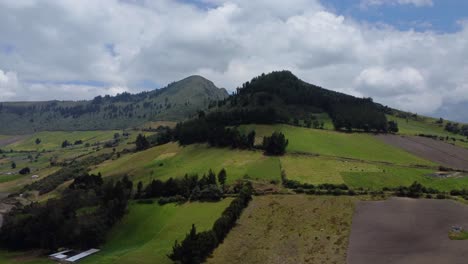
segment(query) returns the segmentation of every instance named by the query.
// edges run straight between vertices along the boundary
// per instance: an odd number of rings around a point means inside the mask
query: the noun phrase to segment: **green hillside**
[[[153,263],[168,264],[172,263],[166,256],[171,250],[175,240],[181,241],[194,223],[199,231],[210,229],[215,221],[229,204],[232,199],[225,199],[216,203],[190,203],[178,206],[173,204],[161,206],[154,204],[132,204],[129,209],[129,212],[119,224],[115,226],[109,235],[108,242],[103,247],[101,252],[79,263],[88,264],[94,263],[105,264],[115,263],[130,264],[138,264]]]
[[[104,177],[113,176],[120,176],[126,174],[130,175],[134,180],[141,180],[146,183],[152,179],[160,179],[165,180],[171,177],[182,177],[186,174],[199,174],[199,176],[205,174],[211,169],[217,173],[224,167],[228,173],[228,183],[232,183],[237,179],[242,179],[246,174],[255,179],[275,180],[280,181],[280,171],[278,158],[265,156],[260,152],[233,150],[226,148],[211,148],[205,145],[195,145],[184,147],[177,146],[177,143],[170,143],[140,152],[127,155],[115,160],[107,161],[92,170],[91,173],[102,173]]]
[[[58,101],[36,102],[22,102],[0,103],[0,123],[5,125],[0,126],[0,134],[28,134],[38,131],[108,130],[121,129],[138,126],[148,121],[165,120],[183,120],[191,117],[199,110],[206,109],[211,101],[221,100],[228,96],[226,90],[217,88],[212,82],[200,76],[192,76],[170,84],[167,87],[153,91],[136,94],[123,93],[116,96],[99,96],[90,101]]]
[[[52,263],[44,257],[59,246],[83,248],[96,247],[102,251],[79,263],[172,263],[167,256],[176,240],[180,242],[194,223],[199,231],[209,230],[220,216],[224,215],[211,235],[219,239],[219,232],[231,232],[208,259],[208,263],[230,263],[247,259],[260,263],[279,250],[286,256],[294,256],[309,263],[342,263],[346,257],[348,238],[355,201],[395,195],[410,196],[420,183],[425,187],[418,197],[468,200],[468,172],[446,168],[442,160],[416,152],[408,152],[380,138],[415,139],[407,136],[424,136],[448,143],[468,147],[462,124],[457,125],[462,132],[457,134],[447,131],[446,126],[451,122],[403,112],[374,103],[371,99],[358,98],[324,89],[302,81],[289,72],[283,71],[259,76],[246,83],[231,96],[202,77],[192,76],[160,90],[133,95],[124,94],[113,97],[98,97],[91,101],[70,102],[9,103],[0,106],[0,121],[10,125],[0,130],[0,196],[11,195],[15,205],[30,205],[6,215],[4,223],[8,230],[0,231],[0,241],[6,249],[28,250],[20,253],[0,251],[0,263]],[[234,202],[231,208],[223,212],[234,198],[243,196],[241,189],[264,197],[255,197],[239,218],[240,208],[247,206],[247,200]],[[221,169],[226,169],[227,179],[222,179]],[[35,232],[21,232],[23,226]],[[270,150],[270,145],[281,150],[276,152]],[[19,173],[26,167],[30,172]]]
[[[414,164],[434,166],[435,164],[426,160],[419,158],[404,151],[381,142],[371,135],[360,133],[345,133],[291,126],[289,125],[278,124],[276,125],[246,125],[241,128],[245,131],[255,130],[257,134],[258,140],[265,135],[269,135],[276,131],[284,133],[289,142],[287,149],[288,152],[294,152],[305,153],[347,158],[370,161],[374,161],[408,165]]]

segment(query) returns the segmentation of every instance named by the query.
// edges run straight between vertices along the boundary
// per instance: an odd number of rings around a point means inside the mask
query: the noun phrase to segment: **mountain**
[[[212,111],[210,118],[224,119],[225,125],[248,123],[297,123],[299,119],[311,124],[314,115],[327,115],[333,122],[335,129],[340,130],[356,130],[382,132],[386,132],[388,127],[385,113],[390,113],[391,109],[376,103],[370,98],[360,98],[329,90],[304,82],[288,71],[278,71],[256,77],[240,86],[234,95],[225,100],[222,106]],[[224,112],[223,118],[216,117],[220,112]],[[266,115],[260,115],[256,118],[253,113],[262,113]],[[230,119],[231,124],[225,123]]]
[[[215,86],[212,82],[200,76],[191,76],[180,81],[171,83],[166,88],[135,94],[125,93],[114,96],[99,96],[89,101],[56,101],[34,102],[12,102],[0,103],[0,129],[0,134],[25,134],[40,131],[54,131],[99,130],[122,129],[139,125],[148,121],[161,120],[181,121],[191,117],[198,111],[207,108],[210,102],[225,99],[228,95],[226,90]]]

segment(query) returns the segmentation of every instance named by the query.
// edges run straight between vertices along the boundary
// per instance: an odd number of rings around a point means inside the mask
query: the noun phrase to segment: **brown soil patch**
[[[456,146],[440,141],[429,138],[412,136],[382,135],[376,136],[388,144],[401,148],[413,154],[451,168],[464,170],[468,171],[468,149]]]
[[[448,234],[452,226],[468,226],[468,206],[449,200],[434,200],[399,198],[393,198],[385,201],[367,202],[358,202],[353,220],[347,260],[349,264],[415,264],[438,263],[463,264],[467,263],[468,251],[468,241],[454,241],[449,239]]]
[[[207,259],[207,263],[220,264],[228,263],[259,264],[289,264],[304,263],[317,264],[321,263],[334,264],[344,264],[346,260],[346,253],[352,217],[354,209],[354,198],[348,197],[337,197],[294,195],[267,195],[269,196],[256,196],[249,206],[243,213],[236,226],[230,232],[225,240],[215,251],[212,258]]]
[[[11,136],[6,138],[0,139],[0,147],[3,147],[16,142],[21,140],[25,138],[27,136]]]

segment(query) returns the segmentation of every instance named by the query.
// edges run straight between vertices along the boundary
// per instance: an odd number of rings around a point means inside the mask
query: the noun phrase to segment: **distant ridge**
[[[114,96],[97,96],[93,100],[83,101],[56,101],[58,100],[39,102],[8,102],[0,103],[0,134],[26,134],[38,131],[51,131],[102,130],[123,129],[140,125],[148,121],[163,120],[179,121],[187,119],[195,115],[197,111],[206,109],[210,102],[225,99],[228,95],[227,90],[216,87],[212,82],[201,76],[194,75],[170,84],[165,88],[136,94],[124,93]]]

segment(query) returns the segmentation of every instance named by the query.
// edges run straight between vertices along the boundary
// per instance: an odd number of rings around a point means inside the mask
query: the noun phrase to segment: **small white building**
[[[80,252],[72,250],[66,250],[62,251],[49,255],[49,258],[58,261],[62,263],[75,263],[82,259],[100,251],[99,249],[89,249],[89,250],[82,252]]]

